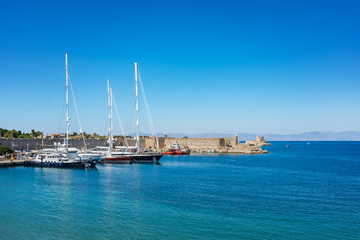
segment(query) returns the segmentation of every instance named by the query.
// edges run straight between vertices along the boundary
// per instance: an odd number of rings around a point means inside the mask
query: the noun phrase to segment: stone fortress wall
[[[233,138],[168,138],[165,136],[166,137],[162,137],[158,138],[159,144],[159,149],[168,148],[170,143],[179,142],[180,146],[185,147],[185,146],[191,149],[192,150],[210,150],[214,149],[215,150],[221,148],[239,145],[237,135]],[[154,141],[152,137],[142,137],[145,141],[145,148],[154,148]]]
[[[186,147],[191,150],[200,151],[205,151],[214,150],[221,153],[242,153],[246,154],[259,153],[267,153],[261,147],[265,145],[269,145],[269,143],[265,141],[263,137],[258,136],[256,140],[244,143],[240,143],[237,134],[232,138],[169,138],[165,135],[166,136],[158,138],[159,146],[160,149],[167,149],[171,143],[178,142],[181,147]],[[142,146],[149,149],[149,148],[154,149],[154,142],[153,137],[144,137],[140,138],[145,142],[139,145]]]
[[[14,148],[16,150],[36,150],[44,148],[54,148],[54,144],[59,142],[63,143],[63,139],[37,139],[39,138],[33,139],[23,139],[19,138],[13,139],[0,138],[0,147],[6,146]],[[106,143],[106,139],[87,139],[86,142],[88,148],[93,148],[97,146],[104,146],[108,143]],[[84,148],[84,143],[82,139],[70,139],[69,142],[70,146],[73,147],[80,149]]]
[[[236,135],[232,138],[169,138],[166,136],[158,138],[158,144],[161,151],[168,148],[170,143],[178,142],[181,147],[186,147],[191,150],[200,151],[205,151],[214,150],[221,153],[242,153],[246,154],[257,153],[263,153],[261,146],[269,144],[261,137],[257,137],[257,139],[252,141],[248,141],[245,143],[239,143],[238,138]],[[54,148],[55,144],[64,141],[61,139],[10,139],[0,138],[0,147],[5,146],[11,147],[17,150],[36,150],[44,148]],[[155,149],[155,146],[153,137],[145,136],[140,136],[140,148]],[[88,149],[94,148],[97,146],[107,146],[107,139],[86,139],[86,144]],[[70,139],[69,142],[70,146],[80,149],[84,149],[84,143],[82,139]],[[116,138],[114,144],[116,146],[125,146],[125,142],[123,138]],[[127,139],[129,146],[136,146],[136,140],[132,137],[128,137]]]

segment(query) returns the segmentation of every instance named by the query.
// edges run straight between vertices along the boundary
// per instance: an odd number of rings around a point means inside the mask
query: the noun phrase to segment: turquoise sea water
[[[97,169],[85,170],[28,168],[20,167],[0,169],[0,239],[251,239],[360,239],[360,142],[313,142],[309,145],[304,142],[290,142],[290,148],[286,148],[287,142],[274,142],[272,146],[265,147],[271,152],[266,155],[218,155],[164,156],[160,165],[99,165]]]

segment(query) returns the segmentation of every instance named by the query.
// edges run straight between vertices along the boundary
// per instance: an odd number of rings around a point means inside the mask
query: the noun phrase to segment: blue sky
[[[28,131],[33,128],[48,133],[64,131],[65,89],[64,53],[69,53],[70,74],[84,131],[88,132],[107,133],[107,98],[106,79],[111,82],[122,119],[128,133],[135,131],[134,118],[134,61],[138,62],[154,121],[156,130],[162,133],[235,133],[239,132],[260,133],[297,133],[309,131],[360,131],[360,14],[360,3],[355,1],[117,1],[85,2],[75,1],[2,1],[0,9],[0,62],[1,104],[0,127]],[[142,104],[141,115],[142,132],[149,130]],[[78,126],[75,113],[72,107],[72,130],[78,132]]]

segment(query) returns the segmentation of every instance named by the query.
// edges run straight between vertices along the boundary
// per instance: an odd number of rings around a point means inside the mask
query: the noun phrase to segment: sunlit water
[[[87,170],[24,168],[20,167],[0,169],[0,239],[360,239],[360,142],[313,142],[309,145],[304,142],[290,142],[290,147],[286,148],[287,142],[275,142],[272,146],[266,147],[270,153],[266,155],[218,155],[164,156],[160,165],[100,165],[95,169]]]

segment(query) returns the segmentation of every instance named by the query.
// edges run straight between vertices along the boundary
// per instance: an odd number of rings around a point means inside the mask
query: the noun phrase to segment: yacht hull
[[[105,157],[102,161],[102,163],[107,164],[129,164],[131,160],[131,157],[127,155],[123,156],[115,157]]]
[[[133,154],[135,155],[131,155],[131,159],[130,163],[158,163],[161,158],[164,155],[160,154]]]
[[[93,168],[95,167],[97,162],[96,161],[86,162],[69,162],[71,163],[63,162],[49,162],[43,161],[45,162],[37,161],[26,161],[25,164],[25,166],[34,167],[38,167],[57,168],[77,168],[82,169],[89,168]]]

